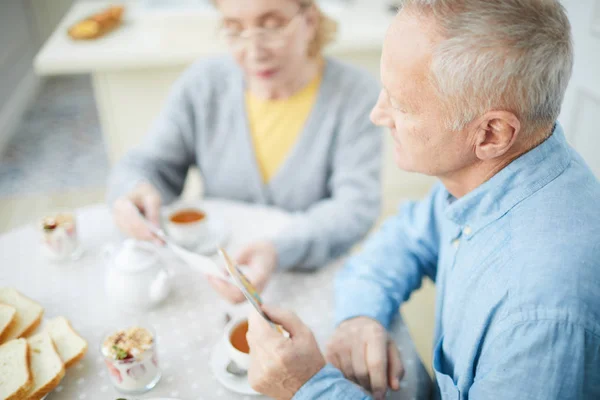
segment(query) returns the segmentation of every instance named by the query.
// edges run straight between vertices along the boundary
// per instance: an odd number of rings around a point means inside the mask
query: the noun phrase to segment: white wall
[[[0,155],[12,136],[24,113],[35,97],[41,80],[33,74],[32,63],[33,59],[39,48],[50,34],[73,0],[1,0],[0,5]]]
[[[571,21],[573,34],[575,57],[575,63],[572,77],[567,91],[559,120],[565,129],[567,137],[571,143],[582,155],[599,178],[600,176],[600,138],[597,121],[600,113],[600,0],[563,0]]]

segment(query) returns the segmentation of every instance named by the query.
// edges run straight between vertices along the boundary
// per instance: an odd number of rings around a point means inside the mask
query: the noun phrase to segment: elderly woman
[[[117,225],[128,235],[143,240],[156,240],[133,207],[132,203],[152,222],[158,225],[160,204],[171,202],[181,194],[188,169],[195,165],[201,170],[206,196],[274,206],[294,213],[293,223],[279,235],[250,245],[238,254],[238,262],[250,266],[249,277],[260,290],[264,287],[274,270],[294,267],[314,268],[343,253],[366,234],[378,215],[380,203],[379,181],[381,142],[380,130],[369,122],[369,112],[378,99],[379,85],[366,73],[335,60],[323,57],[321,51],[334,35],[335,24],[324,15],[312,0],[216,0],[215,4],[222,16],[222,33],[233,57],[202,60],[193,65],[176,83],[164,109],[141,146],[128,154],[114,169],[109,184],[109,198]],[[241,293],[228,284],[213,280],[212,285],[225,297],[234,303],[243,300]]]

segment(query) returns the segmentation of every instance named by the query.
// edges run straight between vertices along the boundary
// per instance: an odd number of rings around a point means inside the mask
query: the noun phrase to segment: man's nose
[[[376,104],[372,110],[370,116],[371,121],[377,126],[390,127],[393,121],[387,110],[385,106],[385,96],[382,90],[379,96],[378,100]]]

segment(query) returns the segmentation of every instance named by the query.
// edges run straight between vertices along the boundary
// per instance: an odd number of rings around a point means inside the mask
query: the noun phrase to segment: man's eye
[[[403,108],[396,102],[392,99],[390,99],[390,103],[393,109],[394,109],[401,112],[406,112],[404,108]]]

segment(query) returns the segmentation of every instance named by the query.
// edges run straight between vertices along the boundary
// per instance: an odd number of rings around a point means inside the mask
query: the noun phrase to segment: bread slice
[[[23,400],[33,385],[33,380],[29,368],[29,359],[28,344],[25,339],[17,339],[8,342],[0,346],[0,399],[9,400]]]
[[[65,374],[65,369],[62,361],[55,348],[53,341],[47,332],[42,332],[27,339],[29,346],[30,369],[33,379],[33,385],[26,396],[27,400],[39,400],[58,386]]]
[[[0,304],[0,343],[4,342],[3,341],[4,334],[9,332],[9,331],[16,322],[16,310],[14,307],[4,304]]]
[[[40,323],[43,315],[43,308],[37,303],[12,288],[0,288],[0,302],[11,306],[16,309],[16,322],[7,330],[3,336],[5,341],[17,338],[26,337],[34,331]]]
[[[49,333],[66,368],[68,368],[74,365],[84,357],[88,346],[86,341],[74,331],[67,319],[63,317],[58,317],[48,321],[46,327],[47,332]]]

